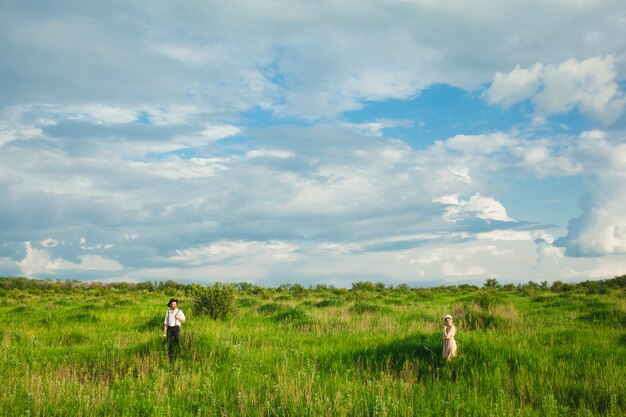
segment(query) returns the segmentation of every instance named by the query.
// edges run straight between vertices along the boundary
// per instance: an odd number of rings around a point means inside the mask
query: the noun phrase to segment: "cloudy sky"
[[[236,1],[26,1],[0,2],[0,275],[97,280],[248,281],[270,286],[288,282],[345,286],[360,279],[412,286],[485,282],[486,277],[508,282],[601,279],[626,274],[626,3],[621,0],[435,1],[430,0]]]

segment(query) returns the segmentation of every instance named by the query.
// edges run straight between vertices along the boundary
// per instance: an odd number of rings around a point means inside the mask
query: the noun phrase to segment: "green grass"
[[[622,291],[592,295],[538,291],[528,295],[500,290],[493,300],[480,293],[439,290],[392,291],[373,294],[347,292],[339,295],[326,291],[305,293],[302,298],[280,293],[270,299],[249,293],[239,295],[238,316],[227,321],[215,321],[192,314],[192,300],[176,293],[189,321],[182,328],[183,352],[174,365],[169,363],[161,334],[168,295],[139,291],[126,293],[118,291],[31,292],[16,289],[4,292],[0,308],[0,373],[3,381],[0,414],[10,416],[487,416],[623,416],[626,405],[626,302]],[[440,360],[442,316],[449,311],[456,318],[459,355],[451,364]]]

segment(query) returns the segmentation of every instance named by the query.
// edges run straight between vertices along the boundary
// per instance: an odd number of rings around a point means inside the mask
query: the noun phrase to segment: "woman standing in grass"
[[[444,318],[445,325],[443,335],[444,342],[443,346],[443,350],[442,354],[443,358],[449,361],[456,356],[457,346],[456,342],[454,338],[456,330],[452,322],[452,318],[450,315],[446,315]]]

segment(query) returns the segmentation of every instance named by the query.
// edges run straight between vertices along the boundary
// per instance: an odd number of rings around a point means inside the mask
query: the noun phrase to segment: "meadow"
[[[533,285],[481,288],[471,286],[419,288],[354,285],[352,289],[285,287],[274,289],[246,285],[236,288],[236,316],[226,320],[215,320],[193,313],[193,299],[188,287],[122,287],[72,284],[34,288],[22,285],[0,285],[0,375],[2,379],[1,416],[626,416],[626,291],[623,276],[619,284],[593,291],[575,285],[568,288]],[[171,365],[161,332],[169,297],[175,296],[188,319],[182,328],[182,353]],[[443,316],[449,312],[455,318],[459,355],[450,363],[441,360]]]

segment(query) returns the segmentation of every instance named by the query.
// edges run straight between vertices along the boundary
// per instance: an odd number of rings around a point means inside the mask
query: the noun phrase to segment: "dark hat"
[[[173,298],[169,300],[167,305],[169,306],[167,307],[170,307],[172,302],[176,302],[177,304],[178,300]]]

